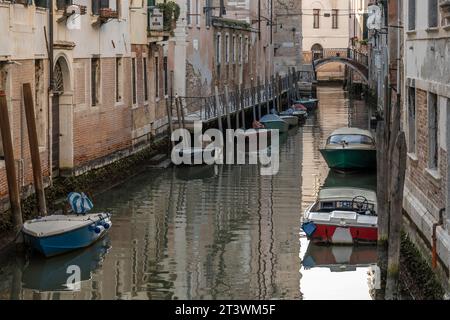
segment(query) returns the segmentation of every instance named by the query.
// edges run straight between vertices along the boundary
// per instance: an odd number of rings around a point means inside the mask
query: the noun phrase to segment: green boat
[[[279,130],[280,133],[284,133],[288,132],[289,128],[289,124],[278,116],[278,115],[273,114],[269,114],[263,117],[262,117],[260,121],[264,126],[267,129],[275,130]]]
[[[341,170],[362,169],[372,169],[376,168],[376,145],[373,136],[369,131],[356,128],[342,128],[333,132],[327,141],[326,146],[322,149],[320,151],[322,155],[331,169]]]

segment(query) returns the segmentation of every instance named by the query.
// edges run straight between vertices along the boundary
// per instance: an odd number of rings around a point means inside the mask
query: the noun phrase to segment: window
[[[96,107],[99,103],[99,99],[100,79],[100,71],[101,73],[100,67],[100,59],[96,58],[92,58],[94,59],[91,59],[91,105]]]
[[[318,29],[320,26],[320,9],[313,9],[313,27],[314,29]]]
[[[245,46],[244,51],[245,49],[244,53],[245,52],[244,56],[245,60],[245,63],[248,63],[249,61],[249,50],[250,50],[249,46],[250,46],[248,37],[246,37],[245,42]]]
[[[132,58],[132,79],[132,101],[133,105],[137,104],[137,93],[136,76],[137,75],[136,68],[136,58]]]
[[[215,56],[216,61],[217,71],[218,75],[220,75],[221,61],[221,36],[222,35],[218,34],[216,36],[216,45],[215,49],[216,57]]]
[[[34,1],[36,6],[37,7],[44,8],[48,8],[49,6],[49,2],[46,0],[36,0]],[[57,2],[57,7],[59,10],[58,4]]]
[[[123,67],[122,58],[116,58],[115,72],[116,76],[115,87],[116,98],[116,102],[120,102],[122,101],[123,93]]]
[[[56,2],[57,10],[63,10],[68,6],[72,5],[74,1],[70,0],[57,0]],[[36,6],[41,7],[47,7],[47,1],[45,0],[37,0],[39,1],[35,1]]]
[[[438,141],[438,125],[437,102],[437,95],[429,92],[428,97],[428,117],[429,139],[429,169],[437,169],[438,167],[439,154]]]
[[[240,36],[239,43],[238,56],[239,64],[242,64],[243,60],[243,40],[242,36]]]
[[[332,12],[332,28],[334,29],[338,29],[338,11],[337,9],[333,9]]]
[[[163,63],[164,81],[164,91],[165,95],[168,95],[169,90],[168,79],[168,58],[166,55],[163,59]]]
[[[409,152],[413,154],[417,153],[416,152],[416,92],[414,87],[409,87],[408,90],[408,117],[409,139]]]
[[[0,64],[0,92],[4,92],[8,89],[6,89],[7,84],[8,74],[4,65]],[[3,160],[4,158],[4,153],[2,140],[1,131],[0,132],[0,160]]]
[[[191,25],[191,17],[192,13],[191,12],[191,1],[193,0],[186,0],[186,12],[187,24],[190,25]]]
[[[236,37],[237,36],[233,35],[231,46],[231,51],[232,59],[231,57],[232,63],[235,63],[236,61],[236,48],[237,46],[236,41]]]
[[[100,13],[100,9],[107,8],[109,8],[109,0],[92,0],[92,14],[97,15],[101,14]],[[61,1],[63,0],[59,0]]]
[[[416,0],[409,0],[408,5],[408,30],[415,30],[416,28]]]
[[[428,0],[428,27],[430,28],[434,28],[438,27],[438,17],[439,13],[438,4],[438,0]]]
[[[155,95],[158,99],[160,93],[159,91],[160,87],[159,78],[159,57],[155,57],[155,73],[154,71],[155,77]]]
[[[147,62],[147,58],[143,58],[143,81],[144,97],[144,101],[148,101],[149,96],[148,95],[148,75]]]
[[[200,26],[201,8],[200,0],[196,0],[196,25],[199,26]]]
[[[225,40],[225,62],[228,64],[230,61],[229,57],[229,53],[230,41],[229,36],[227,33]]]

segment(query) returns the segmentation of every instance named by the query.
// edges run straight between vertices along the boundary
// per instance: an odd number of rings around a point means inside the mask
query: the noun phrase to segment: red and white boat
[[[334,244],[372,243],[377,241],[378,233],[377,200],[375,191],[365,189],[340,187],[338,188],[325,188],[320,191],[317,202],[310,206],[305,212],[302,228],[310,240],[317,243]]]

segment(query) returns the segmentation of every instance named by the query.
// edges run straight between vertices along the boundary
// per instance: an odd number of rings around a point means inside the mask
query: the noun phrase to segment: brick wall
[[[447,171],[446,167],[447,159],[447,153],[440,146],[439,151],[439,173],[442,178],[438,180],[434,178],[427,172],[428,164],[429,141],[428,118],[427,91],[416,89],[416,146],[416,151],[417,161],[408,158],[408,166],[407,179],[421,190],[429,201],[439,208],[445,207],[445,191]],[[437,215],[431,208],[427,208]]]
[[[74,163],[75,167],[86,165],[91,161],[99,159],[110,155],[118,151],[126,149],[131,146],[131,132],[132,128],[131,117],[131,60],[123,57],[124,95],[122,104],[116,104],[115,97],[115,58],[100,58],[101,70],[101,86],[100,93],[101,97],[100,102],[97,106],[91,106],[90,89],[90,85],[78,86],[75,95],[75,101],[82,101],[83,97],[87,98],[87,105],[82,107],[76,106],[73,120],[74,144]],[[85,77],[90,78],[90,59],[80,59],[74,62],[84,67]],[[83,79],[83,73],[78,77]]]
[[[12,134],[14,153],[16,164],[17,179],[23,196],[29,194],[33,188],[33,176],[25,114],[24,112],[22,87],[24,83],[31,83],[35,103],[38,99],[38,105],[35,109],[39,142],[41,153],[40,152],[43,175],[45,181],[49,181],[49,166],[48,137],[45,133],[48,127],[48,97],[45,89],[42,97],[42,90],[36,93],[35,68],[35,60],[22,60],[19,65],[8,65],[8,76],[6,89]],[[0,160],[0,212],[7,208],[9,205],[7,198],[8,193],[6,173],[3,160]],[[39,78],[40,84],[40,88],[48,88],[48,61],[44,60],[42,73]]]

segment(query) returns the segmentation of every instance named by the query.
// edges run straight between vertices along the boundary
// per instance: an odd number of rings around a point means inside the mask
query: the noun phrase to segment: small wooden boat
[[[308,238],[316,243],[336,244],[373,243],[377,241],[378,230],[377,203],[376,193],[372,190],[353,188],[324,188],[319,193],[318,200],[305,211],[302,227]]]
[[[327,140],[325,147],[320,150],[321,153],[330,168],[339,170],[358,169],[371,169],[376,168],[376,145],[373,136],[369,131],[356,128],[342,128],[333,132]]]
[[[97,213],[95,214],[77,215],[53,215],[34,219],[25,222],[22,229],[26,243],[47,257],[54,256],[78,249],[87,247],[91,245],[106,234],[112,225],[110,213]]]
[[[277,130],[278,130],[282,133],[286,133],[289,129],[289,125],[285,120],[281,119],[278,115],[273,114],[269,114],[261,118],[260,122],[264,125],[266,129]]]
[[[289,127],[293,127],[298,126],[299,122],[299,118],[297,116],[291,115],[280,115],[280,118],[288,123]]]
[[[317,99],[310,98],[308,99],[293,100],[294,104],[300,104],[304,106],[310,111],[316,108],[318,104],[319,100]]]

